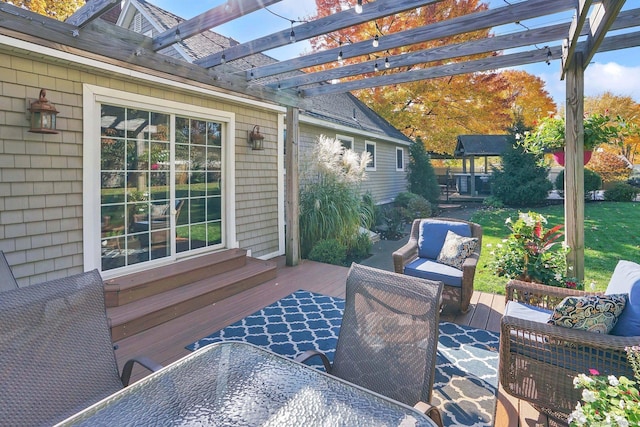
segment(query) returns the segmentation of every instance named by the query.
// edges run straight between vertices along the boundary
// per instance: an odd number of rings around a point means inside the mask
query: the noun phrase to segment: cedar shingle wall
[[[251,249],[254,257],[278,251],[277,211],[276,114],[223,102],[197,94],[175,91],[168,87],[81,70],[76,65],[66,66],[20,56],[0,50],[0,249],[5,252],[16,277],[22,286],[83,272],[82,212],[83,145],[82,122],[82,84],[86,83],[153,97],[236,113],[236,174],[235,178],[237,237],[240,247]],[[40,88],[46,88],[49,101],[59,110],[57,136],[28,133],[27,97],[31,102],[38,97]],[[265,151],[252,152],[247,142],[247,133],[256,123],[265,137]]]

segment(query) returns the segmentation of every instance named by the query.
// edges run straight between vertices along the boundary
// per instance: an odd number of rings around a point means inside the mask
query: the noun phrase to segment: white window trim
[[[403,148],[401,147],[396,147],[396,162],[395,160],[396,166],[396,171],[401,172],[405,171],[405,153]],[[398,154],[399,152],[402,153],[402,167],[400,168],[398,168]]]
[[[96,268],[101,271],[101,253],[95,248],[100,248],[100,233],[95,231],[101,229],[100,218],[100,145],[94,142],[100,139],[100,104],[107,103],[135,108],[147,109],[151,111],[176,115],[188,115],[192,117],[221,122],[225,127],[224,138],[222,142],[225,167],[223,179],[226,185],[223,211],[225,228],[223,232],[223,246],[232,247],[236,241],[235,194],[235,113],[215,110],[187,104],[87,84],[83,84],[83,133],[84,137],[83,152],[83,250],[85,271]],[[133,265],[126,270],[129,272],[145,270],[163,264],[173,262],[176,257],[169,257]],[[121,275],[123,270],[109,271],[101,272],[104,279]]]
[[[355,142],[353,137],[339,134],[336,134],[336,139],[338,139],[341,143],[344,141],[349,141],[351,144],[350,150],[355,150]]]
[[[376,171],[377,165],[377,149],[376,142],[372,141],[369,141],[365,140],[365,152],[368,152],[367,148],[369,147],[367,146],[373,146],[373,165],[372,167],[368,166],[366,166],[365,170],[368,171]]]

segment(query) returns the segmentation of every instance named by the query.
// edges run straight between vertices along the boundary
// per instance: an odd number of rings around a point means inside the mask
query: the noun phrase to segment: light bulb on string
[[[390,63],[388,58],[389,57],[385,58],[385,68],[390,68]]]
[[[357,14],[361,14],[363,10],[362,4],[362,0],[357,0],[356,6],[355,7],[355,11]]]
[[[377,62],[374,64],[374,72],[378,72],[379,70],[379,68]]]
[[[379,45],[379,36],[376,34],[374,37],[372,44],[372,46],[377,48]]]

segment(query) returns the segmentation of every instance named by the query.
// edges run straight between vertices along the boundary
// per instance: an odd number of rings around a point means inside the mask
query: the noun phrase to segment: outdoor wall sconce
[[[52,134],[57,134],[60,132],[56,130],[56,116],[58,112],[54,106],[47,101],[46,96],[46,90],[41,88],[38,100],[31,103],[28,109],[31,113],[30,122],[30,127],[29,132],[35,133]]]
[[[249,142],[252,146],[253,151],[254,150],[264,150],[264,144],[263,146],[264,139],[264,135],[260,134],[258,125],[255,125],[252,131],[249,131]]]

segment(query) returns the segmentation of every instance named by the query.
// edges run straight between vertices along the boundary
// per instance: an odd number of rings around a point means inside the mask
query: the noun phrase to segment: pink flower
[[[156,163],[155,163],[151,165],[151,169],[153,170],[157,170],[159,169],[159,165]]]
[[[595,369],[591,368],[590,370],[589,368],[589,373],[592,375],[601,375],[598,373],[600,372]]]

